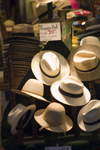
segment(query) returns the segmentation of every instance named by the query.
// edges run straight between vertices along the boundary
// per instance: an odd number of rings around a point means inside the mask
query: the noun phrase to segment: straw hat
[[[29,97],[33,97],[40,100],[45,101],[51,103],[48,101],[43,97],[44,93],[44,87],[42,83],[36,79],[28,79],[22,88],[22,90],[21,91],[16,89],[11,89],[12,92],[17,94]]]
[[[38,3],[40,3],[45,4],[46,2],[46,4],[54,1],[55,0],[34,0]]]
[[[100,128],[100,101],[98,100],[92,100],[80,110],[78,115],[77,120],[79,126],[82,130],[90,132],[96,130]]]
[[[51,85],[51,90],[50,88],[52,96],[58,101],[64,104],[74,106],[80,106],[84,105],[90,101],[91,95],[89,91],[84,85],[81,81],[76,78],[72,76],[67,76],[60,80],[55,82]]]
[[[16,23],[12,20],[8,19],[9,20],[6,20],[3,22],[6,28],[7,33],[8,32],[12,32],[12,29],[15,24]]]
[[[90,44],[95,45],[100,47],[100,43],[99,38],[98,38],[94,36],[89,36],[82,38],[82,40],[80,42],[80,47],[81,45],[85,45],[89,44],[90,46]]]
[[[44,128],[47,130],[54,132],[58,132],[59,133],[63,132],[64,133],[70,130],[71,130],[72,126],[73,128],[73,123],[72,121],[66,114],[64,106],[58,103],[54,102],[53,102],[47,106],[46,109],[41,109],[35,112],[34,117],[37,123],[41,126],[40,130],[42,130]]]
[[[62,78],[67,75],[69,75],[70,71],[69,65],[67,61],[61,54],[54,51],[48,50],[44,50],[46,51],[42,51],[36,54],[33,58],[31,62],[31,68],[33,73],[35,77],[43,83],[47,85],[51,85],[53,82]]]
[[[95,80],[99,78],[100,78],[100,65],[99,61],[100,57],[100,47],[93,45],[82,45],[84,46],[79,46],[79,47],[75,49],[77,50],[71,51],[73,52],[69,55],[67,60],[68,60],[70,67],[70,73],[71,71],[70,75],[74,76],[82,81],[90,81]]]
[[[23,120],[24,118],[23,123],[24,123],[23,128],[25,128],[25,127],[33,115],[36,109],[36,105],[33,104],[28,106],[27,107],[21,104],[17,104],[9,113],[7,118],[8,122],[11,126],[11,134],[14,134],[12,135],[17,134],[18,130],[15,128],[17,128],[18,122],[22,116],[24,116]],[[25,124],[24,121],[24,120],[26,120]],[[30,110],[30,114],[29,112]]]
[[[12,29],[12,33],[33,33],[33,26],[29,24],[27,24],[21,23],[23,24],[18,24],[14,25]]]

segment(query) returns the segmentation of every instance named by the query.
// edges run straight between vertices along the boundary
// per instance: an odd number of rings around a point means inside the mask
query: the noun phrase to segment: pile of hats
[[[42,103],[47,103],[47,107],[38,109],[36,111],[34,114],[34,117],[37,123],[41,126],[39,130],[45,129],[54,132],[60,133],[64,133],[72,129],[74,124],[73,120],[66,114],[66,110],[64,106],[64,105],[71,106],[79,107],[80,106],[82,107],[79,112],[77,118],[77,122],[79,126],[83,131],[87,131],[90,132],[100,128],[100,103],[99,99],[91,100],[91,93],[88,88],[84,85],[83,81],[92,81],[96,79],[100,78],[100,66],[99,62],[100,56],[100,47],[94,44],[97,42],[92,42],[92,46],[91,44],[84,44],[84,39],[81,43],[81,45],[75,50],[70,53],[67,60],[63,55],[59,53],[52,50],[46,50],[39,52],[32,58],[31,63],[31,70],[34,75],[36,79],[31,78],[26,81],[21,90],[18,90],[12,89],[13,92],[20,95],[29,96],[34,97],[38,102],[38,100],[44,102]],[[51,97],[47,100],[44,96],[44,85],[50,87],[50,92],[53,99]],[[95,37],[90,37],[91,39],[94,38],[93,41],[96,41]],[[13,122],[9,122],[12,127]],[[9,121],[10,112],[8,115],[8,119]],[[14,130],[11,130],[13,135],[14,134]],[[38,104],[39,106],[39,103],[37,103],[36,108]],[[16,124],[13,126],[16,127]]]
[[[8,56],[11,56],[11,58],[13,65],[13,69],[15,84],[15,88],[19,88],[18,87],[21,81],[26,74],[30,68],[30,66],[31,60],[34,55],[41,50],[40,43],[39,39],[35,38],[34,35],[33,26],[28,24],[16,24],[18,25],[14,25],[12,29],[12,36],[5,39],[4,40],[3,58],[3,62],[4,62],[3,66],[4,70],[4,81],[7,82],[8,82]]]

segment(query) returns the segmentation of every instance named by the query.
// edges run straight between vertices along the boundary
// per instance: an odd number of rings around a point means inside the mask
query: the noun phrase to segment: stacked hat
[[[86,30],[82,31],[77,34],[77,36],[79,39],[79,41],[83,38],[87,36],[95,36],[99,38],[100,40],[100,18],[93,17],[87,21],[86,26]]]
[[[4,40],[3,58],[4,60],[4,78],[5,82],[8,82],[8,67],[7,65],[8,55],[10,55],[12,60],[13,64],[15,83],[15,85],[16,89],[19,85],[21,81],[28,71],[29,71],[30,67],[31,60],[34,55],[41,50],[40,45],[40,40],[34,37],[33,26],[28,24],[16,24],[18,25],[14,25],[12,29],[12,36]]]

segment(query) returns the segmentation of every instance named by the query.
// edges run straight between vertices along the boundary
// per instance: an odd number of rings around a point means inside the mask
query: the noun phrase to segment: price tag
[[[60,23],[56,22],[58,23],[45,23],[39,24],[39,31],[40,37],[40,41],[48,41],[61,40],[61,32]]]
[[[58,146],[54,147],[56,146],[52,146],[50,147],[45,147],[45,150],[71,150],[72,149],[71,146]]]

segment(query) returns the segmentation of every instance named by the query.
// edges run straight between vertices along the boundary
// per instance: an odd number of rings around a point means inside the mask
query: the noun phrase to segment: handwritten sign
[[[52,146],[50,147],[45,147],[45,150],[71,150],[71,146]]]
[[[61,40],[61,32],[60,23],[56,22],[58,23],[45,23],[39,24],[39,31],[40,37],[40,41],[50,41],[57,40]]]

